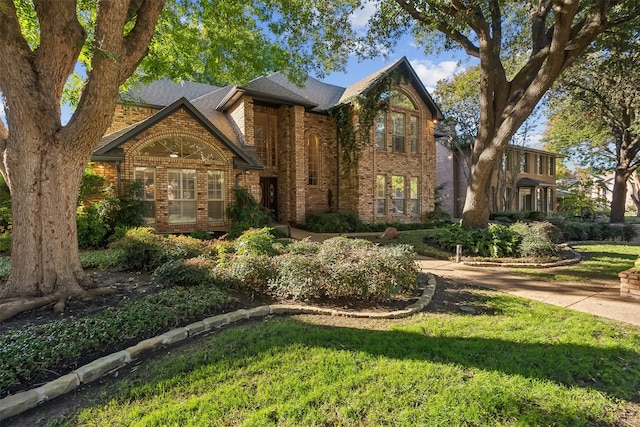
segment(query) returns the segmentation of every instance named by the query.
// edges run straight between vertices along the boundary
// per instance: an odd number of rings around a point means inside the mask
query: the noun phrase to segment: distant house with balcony
[[[505,150],[495,167],[491,182],[489,197],[490,212],[513,211],[540,211],[548,214],[557,211],[556,160],[560,155],[547,151],[525,147],[510,145]],[[451,150],[439,143],[437,149],[437,184],[441,189],[441,206],[454,218],[461,218],[467,188],[470,160],[470,149]],[[438,134],[443,137],[447,135]]]

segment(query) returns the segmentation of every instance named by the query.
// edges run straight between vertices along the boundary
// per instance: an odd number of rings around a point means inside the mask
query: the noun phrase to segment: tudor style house
[[[226,208],[234,202],[233,187],[245,188],[275,214],[276,220],[282,223],[304,223],[308,213],[347,210],[357,213],[364,222],[417,222],[434,208],[435,166],[434,123],[443,116],[405,57],[347,88],[327,84],[310,77],[300,88],[279,73],[257,78],[246,85],[220,87],[188,82],[177,83],[161,80],[130,91],[117,108],[110,128],[92,155],[93,167],[105,175],[119,190],[125,180],[141,183],[139,196],[147,206],[146,221],[160,232],[179,232],[224,230],[231,224],[225,214]],[[400,77],[391,89],[383,94],[391,101],[389,107],[378,115],[371,127],[370,140],[362,149],[357,165],[348,168],[344,162],[338,135],[341,130],[332,112],[374,91],[391,75]]]
[[[492,213],[504,211],[538,211],[550,214],[557,210],[556,167],[556,160],[560,155],[552,152],[514,145],[508,145],[497,163],[492,176],[489,197],[489,208]],[[440,187],[442,207],[453,217],[461,217],[465,198],[471,153],[469,149],[461,151],[452,151],[438,143],[437,150],[437,182]],[[445,133],[437,132],[437,137],[446,137]]]

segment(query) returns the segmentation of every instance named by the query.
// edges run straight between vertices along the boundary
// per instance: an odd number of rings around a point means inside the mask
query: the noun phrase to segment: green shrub
[[[165,250],[163,246],[162,237],[156,234],[152,227],[137,227],[128,230],[123,238],[113,243],[112,247],[121,250],[119,265],[123,270],[149,271],[153,270],[161,265],[165,262]]]
[[[165,263],[156,269],[152,275],[152,283],[159,284],[165,286],[175,286],[190,287],[210,284],[212,280],[212,270],[215,266],[213,262],[204,258],[191,258],[189,259],[182,259],[172,260]]]
[[[164,255],[167,260],[176,260],[192,258],[196,257],[202,254],[203,248],[205,247],[205,243],[198,239],[189,236],[179,235],[167,235],[160,241],[164,251]]]
[[[445,250],[451,252],[455,251],[457,245],[462,245],[463,253],[483,257],[493,257],[512,256],[516,254],[519,243],[519,235],[503,225],[491,224],[487,229],[473,229],[467,230],[462,228],[460,224],[452,224],[448,226],[436,229],[429,235],[429,239],[432,243]]]
[[[319,212],[309,214],[306,219],[306,229],[313,232],[322,233],[337,233],[354,232],[358,230],[362,223],[360,219],[356,213],[345,211],[338,211],[336,212],[323,213]]]
[[[264,227],[259,229],[250,229],[243,232],[235,241],[235,252],[239,255],[275,255],[274,243],[276,241],[271,228]]]
[[[11,231],[5,231],[0,233],[0,253],[10,253],[11,249],[12,241],[12,235]]]
[[[269,283],[270,290],[276,295],[298,299],[325,297],[330,298],[344,298],[374,300],[384,300],[397,293],[412,288],[416,279],[416,270],[413,247],[406,245],[399,245],[379,247],[366,240],[339,237],[325,241],[317,253],[291,253],[276,257],[277,277]]]
[[[77,209],[77,223],[78,245],[80,249],[93,248],[103,247],[109,228],[101,219],[95,205],[90,205],[88,206],[82,206]]]
[[[201,230],[196,230],[190,234],[190,237],[195,238],[201,240],[209,240],[211,239],[211,235],[207,231]]]
[[[283,253],[298,254],[314,254],[318,252],[320,248],[320,243],[311,241],[308,237],[298,241],[294,241],[283,247]]]
[[[244,188],[234,188],[233,190],[236,202],[228,207],[226,211],[228,218],[232,220],[233,224],[231,228],[228,232],[228,237],[233,238],[240,236],[242,232],[251,228],[261,228],[266,226],[273,222],[272,212],[270,211],[261,204]]]
[[[558,251],[556,246],[551,239],[551,235],[557,237],[558,232],[557,228],[547,221],[542,222],[523,223],[521,222],[514,224],[510,227],[511,231],[519,235],[518,255],[522,257],[543,258],[554,257],[558,255]]]
[[[133,227],[142,226],[145,222],[143,216],[146,208],[143,201],[135,197],[136,192],[140,187],[141,183],[131,182],[124,182],[122,192],[118,195],[112,187],[110,187],[104,191],[104,197],[95,204],[98,210],[101,219],[112,231],[119,227]]]
[[[589,236],[588,232],[585,228],[582,223],[570,221],[564,223],[562,228],[563,238],[564,241],[579,241],[586,240]]]
[[[630,242],[631,241],[636,237],[637,237],[637,231],[636,227],[632,224],[625,224],[622,229],[622,240],[626,242]]]
[[[9,277],[11,268],[10,259],[7,257],[2,257],[4,258],[0,258],[0,279],[5,280]]]
[[[250,255],[237,255],[229,258],[227,268],[230,276],[233,280],[235,288],[244,293],[253,296],[257,294],[265,295],[268,290],[268,284],[277,276],[277,271],[274,265],[275,263],[272,257],[265,254],[252,254]]]

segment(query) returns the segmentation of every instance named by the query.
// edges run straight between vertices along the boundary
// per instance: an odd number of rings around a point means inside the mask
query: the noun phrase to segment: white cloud
[[[460,68],[457,61],[443,61],[438,63],[434,63],[428,60],[411,60],[410,63],[425,86],[429,91],[433,91],[438,81],[449,78],[457,72],[461,72],[465,68]]]
[[[376,4],[371,1],[365,1],[363,6],[351,14],[350,19],[352,25],[354,29],[359,30],[364,28],[367,24],[369,20],[376,10]]]

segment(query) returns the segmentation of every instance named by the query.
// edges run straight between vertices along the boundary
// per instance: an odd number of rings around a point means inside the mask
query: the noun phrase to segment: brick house
[[[160,232],[179,232],[224,230],[231,224],[225,216],[225,208],[234,202],[232,188],[244,187],[275,214],[277,221],[284,223],[303,223],[308,213],[347,210],[355,212],[366,222],[417,222],[434,208],[435,164],[434,123],[443,116],[405,57],[347,88],[327,84],[309,76],[302,87],[296,86],[279,73],[257,78],[246,85],[220,87],[188,82],[176,84],[164,79],[130,91],[126,102],[118,105],[110,128],[93,153],[93,168],[107,177],[114,187],[120,189],[125,180],[141,182],[140,196],[147,205],[146,221]],[[338,124],[332,112],[369,93],[391,75],[400,76],[389,92],[390,107],[379,114],[371,128],[369,143],[365,144],[356,167],[346,168],[338,140]]]
[[[505,150],[492,175],[489,199],[490,212],[511,211],[539,211],[549,214],[556,211],[558,203],[558,194],[556,186],[556,160],[560,155],[552,152],[514,145],[509,145]],[[442,206],[453,217],[461,217],[466,193],[469,166],[470,150],[452,151],[438,143],[437,150],[437,183],[441,186]],[[445,132],[437,132],[437,137],[446,137]]]

